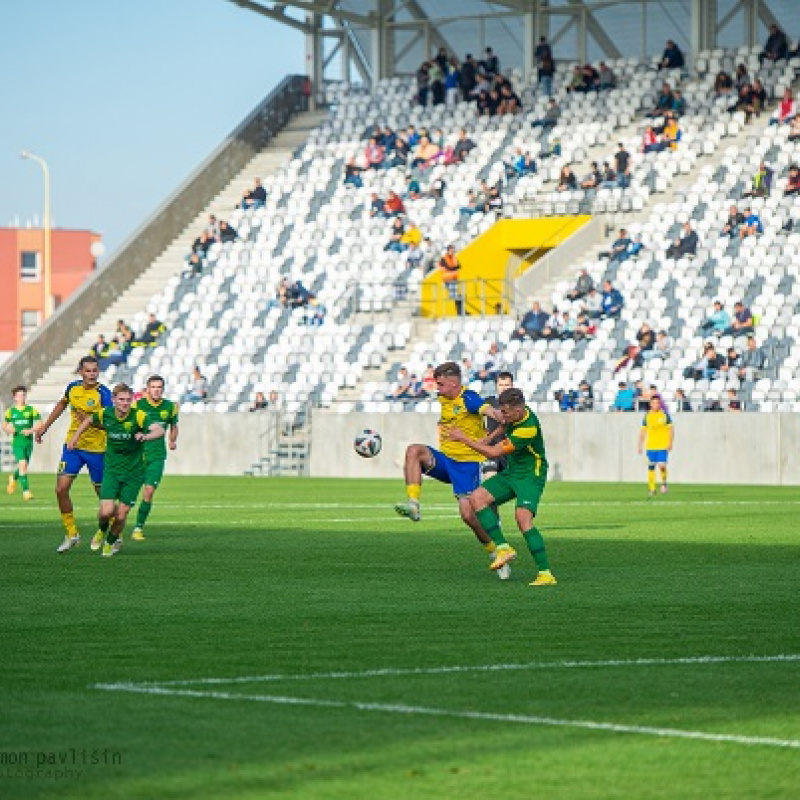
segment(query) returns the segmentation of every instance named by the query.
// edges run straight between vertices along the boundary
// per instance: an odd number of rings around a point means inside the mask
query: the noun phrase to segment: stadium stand
[[[730,99],[714,97],[714,75],[741,62],[764,83],[771,104],[794,81],[794,64],[758,65],[758,48],[698,53],[694,78],[677,70],[655,72],[652,60],[624,59],[608,62],[618,78],[618,87],[595,95],[565,92],[573,64],[559,64],[553,89],[562,113],[556,127],[535,130],[530,124],[545,114],[547,100],[515,70],[508,75],[523,100],[523,114],[477,118],[473,104],[415,106],[413,81],[396,78],[380,82],[372,93],[340,84],[327,88],[331,110],[283,167],[271,173],[253,163],[168,251],[133,295],[124,295],[35,387],[32,399],[52,402],[64,387],[65,373],[102,330],[124,316],[139,331],[151,312],[167,326],[158,346],[134,349],[126,363],[109,368],[105,381],[128,380],[139,386],[151,372],[161,372],[177,394],[190,384],[192,368],[198,364],[209,381],[209,401],[183,403],[182,413],[248,411],[255,392],[279,391],[296,427],[314,404],[350,411],[431,410],[430,401],[390,401],[392,379],[401,364],[421,376],[430,362],[471,357],[497,340],[503,365],[512,369],[538,409],[557,410],[554,391],[574,389],[584,380],[594,387],[596,410],[610,409],[615,391],[614,365],[643,322],[668,333],[673,345],[667,355],[630,368],[626,378],[656,384],[670,403],[682,387],[699,409],[709,407],[735,387],[747,410],[800,410],[800,384],[794,376],[800,359],[800,310],[795,291],[800,245],[800,200],[782,195],[789,164],[798,160],[798,146],[788,140],[788,126],[769,126],[767,113],[746,125],[744,111],[729,113]],[[386,252],[392,221],[370,214],[370,195],[407,194],[405,167],[365,171],[358,186],[344,180],[346,163],[363,155],[367,135],[374,125],[437,131],[452,146],[463,128],[477,145],[460,163],[446,164],[444,156],[426,169],[411,170],[421,184],[421,199],[404,197],[407,221],[416,223],[438,256],[449,243],[462,247],[493,225],[502,213],[546,215],[592,213],[641,237],[643,252],[633,260],[608,262],[591,253],[539,299],[575,314],[582,304],[567,298],[580,268],[585,266],[597,285],[611,279],[626,299],[621,317],[601,320],[591,338],[512,341],[513,316],[466,317],[431,321],[415,318],[423,272],[404,252]],[[768,360],[752,381],[731,374],[711,380],[683,378],[705,339],[698,330],[715,298],[731,308],[734,300],[743,299],[757,317],[756,338]],[[686,101],[677,147],[646,155],[640,151],[647,117],[663,82],[680,89]],[[774,168],[776,178],[772,194],[750,201],[763,223],[763,234],[742,239],[719,236],[731,202],[742,199],[762,158]],[[631,185],[557,192],[553,184],[566,163],[581,177],[592,162],[612,162],[619,141],[631,155]],[[211,211],[226,219],[237,233],[235,241],[211,245],[198,277],[183,276],[185,257]],[[497,208],[466,215],[459,212],[481,181],[502,185],[503,211]],[[698,233],[700,245],[694,258],[666,259],[666,249],[687,219]],[[539,165],[537,174],[507,179],[505,164],[519,148],[530,152]],[[258,174],[268,196],[263,206],[245,209],[233,207]],[[302,282],[305,300],[293,306],[275,298],[283,279]],[[725,350],[734,340],[723,335],[716,344]],[[544,159],[558,140],[561,154]],[[517,311],[530,302],[516,297]]]

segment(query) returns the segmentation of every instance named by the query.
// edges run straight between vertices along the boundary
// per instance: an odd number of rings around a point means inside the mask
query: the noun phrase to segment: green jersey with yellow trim
[[[162,398],[158,404],[151,403],[146,397],[142,397],[133,404],[132,409],[146,413],[148,424],[158,423],[167,432],[168,428],[178,425],[178,406],[172,401]],[[145,461],[149,462],[166,459],[167,455],[166,436],[145,443],[144,450]]]
[[[545,450],[545,445],[538,417],[526,406],[524,416],[520,422],[505,426],[506,437],[502,442],[503,452],[507,460],[505,474],[511,477],[517,477],[546,476],[548,465]]]
[[[104,408],[92,415],[94,425],[106,431],[107,441],[104,464],[104,470],[120,477],[133,476],[144,473],[144,463],[143,459],[144,443],[135,438],[137,433],[148,433],[150,424],[145,413],[132,409],[122,418],[118,417],[114,408]]]
[[[23,435],[21,431],[33,428],[36,422],[41,419],[39,411],[30,405],[27,405],[21,408],[14,406],[9,407],[5,413],[5,421],[14,428],[13,440],[14,444],[24,443],[33,441],[31,436]]]

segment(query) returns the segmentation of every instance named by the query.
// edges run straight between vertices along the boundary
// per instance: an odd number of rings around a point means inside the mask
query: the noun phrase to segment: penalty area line
[[[600,722],[588,720],[574,720],[528,715],[473,711],[462,711],[420,706],[316,699],[277,695],[241,695],[227,692],[194,690],[120,683],[110,684],[96,684],[90,688],[105,691],[126,692],[171,697],[185,697],[232,701],[258,702],[280,705],[291,705],[318,708],[351,709],[368,712],[436,717],[540,726],[569,728],[660,737],[778,748],[800,749],[800,740],[695,731],[679,729]]]

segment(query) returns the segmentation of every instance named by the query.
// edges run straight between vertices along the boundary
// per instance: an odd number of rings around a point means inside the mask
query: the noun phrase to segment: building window
[[[23,310],[21,317],[21,331],[23,340],[27,338],[39,327],[41,320],[41,312],[37,310]]]
[[[36,282],[40,280],[40,255],[38,251],[21,251],[21,277],[22,281],[32,282]]]

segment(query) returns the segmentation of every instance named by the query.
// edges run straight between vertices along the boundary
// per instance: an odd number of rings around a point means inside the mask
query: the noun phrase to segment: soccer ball
[[[354,441],[354,448],[357,454],[365,458],[371,458],[379,454],[382,446],[382,439],[379,433],[375,431],[367,429],[360,432],[356,437]]]

